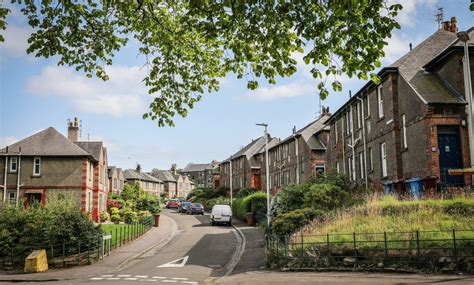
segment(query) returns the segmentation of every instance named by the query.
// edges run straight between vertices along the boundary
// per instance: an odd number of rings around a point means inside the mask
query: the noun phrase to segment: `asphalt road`
[[[227,271],[225,267],[231,260],[236,248],[237,240],[235,231],[232,227],[222,226],[209,226],[209,216],[179,214],[174,210],[166,210],[166,214],[174,219],[178,225],[178,233],[173,240],[161,249],[151,251],[121,270],[111,274],[70,282],[75,284],[79,283],[86,284],[129,284],[142,281],[160,284],[196,284],[205,282],[224,275]]]

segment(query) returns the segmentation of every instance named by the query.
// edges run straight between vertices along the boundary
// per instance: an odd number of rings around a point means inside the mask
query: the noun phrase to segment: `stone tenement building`
[[[137,167],[137,169],[127,169],[123,171],[124,178],[127,183],[132,186],[138,181],[145,192],[156,196],[160,196],[163,191],[164,187],[163,182],[155,177],[147,173],[141,171],[141,167]]]
[[[153,169],[149,174],[154,177],[162,181],[163,183],[163,192],[167,194],[168,197],[173,197],[177,196],[177,181],[176,179],[170,171],[166,170]]]
[[[210,163],[204,163],[200,164],[190,163],[179,173],[186,176],[195,183],[195,186],[199,188],[213,188],[214,185],[213,180],[213,173],[215,169],[219,167],[217,161],[214,160]]]
[[[294,130],[293,134],[288,137],[269,146],[269,158],[270,186],[272,193],[276,193],[289,184],[299,184],[307,181],[313,176],[319,173],[324,173],[326,168],[326,147],[329,137],[329,128],[323,124],[329,117],[329,109],[323,107],[323,111],[320,117],[310,123],[298,131]],[[265,154],[261,155],[259,160],[263,170],[265,168]],[[265,180],[264,174],[261,181]],[[266,152],[263,146],[263,154]]]
[[[469,167],[469,145],[467,125],[466,100],[464,88],[463,59],[463,43],[458,40],[455,31],[449,31],[449,22],[448,29],[437,31],[393,64],[382,69],[378,74],[382,81],[377,86],[370,81],[326,121],[330,125],[331,133],[327,153],[328,162],[336,172],[348,174],[354,180],[380,187],[384,184],[394,183],[396,188],[403,190],[404,181],[411,178],[422,178],[431,177],[442,185],[453,185],[462,186],[471,184],[471,176],[450,176],[447,169]],[[474,75],[474,59],[471,47],[470,56],[470,72]],[[474,34],[472,27],[469,32],[470,38],[469,46],[473,45]]]
[[[109,189],[109,193],[114,194],[121,194],[121,193],[123,189],[125,179],[124,178],[122,169],[114,166],[109,166],[108,169]]]
[[[70,123],[68,129],[68,139],[55,129],[51,127],[44,130],[0,150],[0,156],[4,157],[0,161],[0,168],[5,170],[0,172],[0,180],[3,184],[1,188],[2,203],[16,203],[26,206],[35,201],[45,204],[49,200],[62,195],[69,196],[76,201],[83,211],[88,212],[93,219],[98,221],[100,212],[106,209],[106,199],[108,191],[107,158],[107,151],[101,142],[78,142],[79,136],[79,127],[77,119]]]

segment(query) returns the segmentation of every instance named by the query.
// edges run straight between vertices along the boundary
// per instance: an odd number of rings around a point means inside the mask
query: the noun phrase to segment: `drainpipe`
[[[3,193],[3,203],[5,203],[7,195],[7,180],[8,158],[8,145],[6,148],[5,160],[4,175]]]
[[[300,182],[300,172],[299,151],[298,140],[296,135],[294,135],[295,143],[296,161],[297,166],[296,167],[297,171],[296,172],[296,181],[298,185]]]
[[[352,104],[350,107],[350,111],[351,133],[351,143],[353,144],[352,147],[352,167],[351,176],[354,181],[356,180],[355,173],[355,146],[356,146],[354,133],[355,131],[354,125],[354,121],[352,109]]]
[[[345,145],[346,129],[345,127],[347,119],[346,121],[344,121],[344,117],[342,117],[342,155],[343,159],[342,163],[343,171],[344,175],[346,172],[345,151]],[[337,125],[337,121],[336,119],[336,123]]]
[[[21,165],[21,146],[19,149],[18,160],[18,164],[17,179],[16,196],[16,204],[18,207],[19,199],[19,193],[20,183]]]
[[[357,97],[361,104],[362,124],[363,138],[364,158],[364,162],[365,182],[365,188],[368,189],[368,176],[367,157],[367,151],[366,140],[365,121],[363,101],[361,98]]]
[[[229,166],[230,174],[230,183],[229,188],[230,186],[230,205],[232,209],[232,205],[233,201],[232,202],[233,196],[233,183],[232,178],[233,180],[232,173],[232,156],[231,156],[229,161],[230,167]]]

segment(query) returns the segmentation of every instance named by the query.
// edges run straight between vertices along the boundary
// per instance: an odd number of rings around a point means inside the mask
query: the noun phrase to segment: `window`
[[[364,156],[363,157],[363,152],[360,152],[359,155],[359,163],[360,175],[360,179],[364,179],[365,177],[365,171],[363,158]]]
[[[384,142],[385,143],[381,143],[380,147],[381,153],[382,173],[382,177],[386,177],[387,175],[387,168],[386,151],[386,143]]]
[[[335,130],[335,142],[337,145],[338,139],[338,134],[337,121],[336,121],[334,126]]]
[[[365,99],[366,103],[366,111],[367,109],[366,117],[369,117],[370,115],[370,102],[369,95],[367,95]]]
[[[402,117],[402,127],[403,143],[403,147],[406,148],[407,148],[407,136],[406,119],[405,114],[403,114]]]
[[[380,118],[384,117],[384,113],[383,104],[384,100],[383,96],[383,92],[382,85],[380,85],[377,87],[377,91],[378,107],[378,112],[379,118]]]
[[[340,163],[338,162],[336,162],[336,171],[339,175],[340,171]]]
[[[352,163],[352,159],[350,156],[348,159],[348,170],[351,180],[354,180],[353,170]]]
[[[18,158],[16,157],[11,157],[10,160],[10,172],[17,172],[18,168]]]
[[[363,110],[361,110],[363,106],[362,105],[359,101],[356,106],[357,124],[357,128],[360,128],[361,126],[362,117],[362,113],[361,111]]]
[[[372,147],[370,147],[368,148],[369,162],[369,171],[373,171],[373,156]]]
[[[347,113],[343,116],[345,116],[346,132],[346,134],[349,134],[350,132],[350,117],[349,113]]]
[[[353,112],[352,108],[350,108],[349,115],[349,128],[351,134],[353,131]]]
[[[89,162],[89,180],[92,180],[93,176],[93,166],[92,162]]]
[[[40,157],[36,157],[34,158],[33,169],[33,175],[38,176],[41,174],[41,161]]]
[[[92,192],[89,191],[87,194],[86,209],[87,212],[91,212],[92,210]]]
[[[16,193],[14,192],[9,192],[8,195],[8,199],[9,203],[16,203]]]

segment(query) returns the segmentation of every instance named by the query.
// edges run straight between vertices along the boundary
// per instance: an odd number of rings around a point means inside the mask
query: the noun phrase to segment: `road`
[[[172,241],[162,248],[151,251],[119,271],[106,275],[75,281],[70,283],[97,284],[128,284],[142,281],[167,284],[196,284],[210,281],[225,274],[227,270],[226,265],[231,261],[236,249],[237,239],[235,229],[225,226],[209,226],[209,216],[179,214],[174,210],[166,210],[165,213],[174,219],[178,226],[178,233]]]

